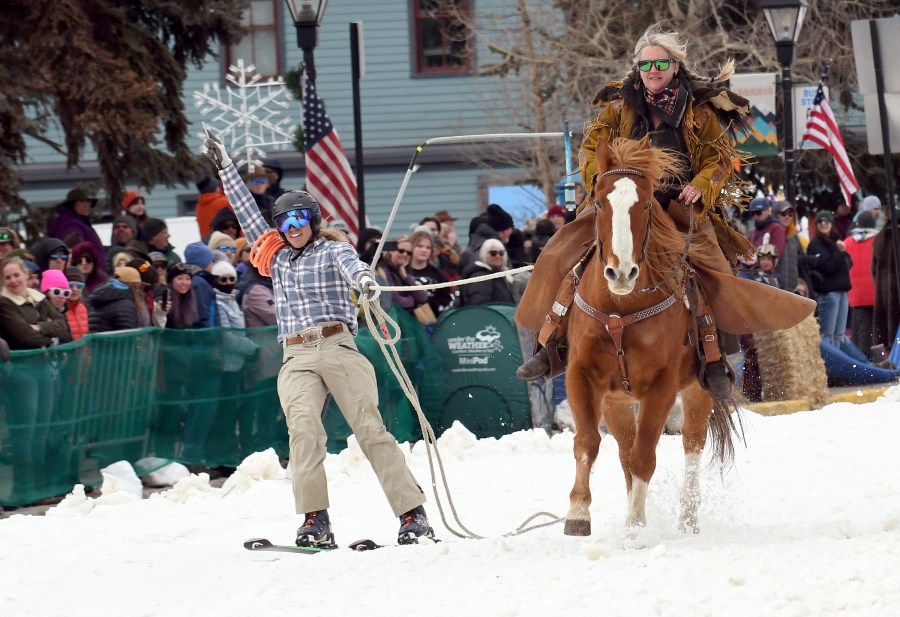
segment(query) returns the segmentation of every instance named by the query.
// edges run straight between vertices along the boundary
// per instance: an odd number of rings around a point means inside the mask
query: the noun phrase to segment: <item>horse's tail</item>
[[[740,411],[733,399],[717,399],[713,398],[713,406],[708,425],[708,437],[714,458],[720,462],[723,469],[733,464],[735,454],[733,436],[737,435],[741,441],[745,442],[744,430]]]

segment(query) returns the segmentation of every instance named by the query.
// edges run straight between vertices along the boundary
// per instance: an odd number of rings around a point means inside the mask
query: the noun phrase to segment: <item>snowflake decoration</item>
[[[222,140],[229,152],[236,152],[235,165],[239,168],[245,164],[250,172],[257,165],[261,166],[266,154],[265,148],[282,150],[293,143],[295,125],[283,112],[291,107],[291,99],[283,80],[270,78],[265,82],[257,73],[254,65],[245,66],[243,60],[238,59],[236,66],[232,65],[226,78],[234,87],[229,85],[223,90],[216,84],[205,83],[202,91],[193,91],[194,105],[202,116],[214,114],[209,121],[209,129]],[[206,134],[201,132],[199,136],[205,140]]]

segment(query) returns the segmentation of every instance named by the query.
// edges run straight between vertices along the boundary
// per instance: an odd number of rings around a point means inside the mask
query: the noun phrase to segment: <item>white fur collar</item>
[[[0,292],[0,296],[8,299],[18,306],[23,306],[27,301],[35,305],[40,303],[45,297],[45,295],[38,291],[28,287],[29,294],[28,298],[12,293],[4,287]]]

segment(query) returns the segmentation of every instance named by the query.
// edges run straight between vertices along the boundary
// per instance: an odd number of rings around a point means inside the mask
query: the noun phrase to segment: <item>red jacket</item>
[[[844,240],[846,252],[851,258],[853,264],[850,269],[850,278],[852,287],[848,292],[849,307],[859,307],[874,306],[875,296],[875,285],[871,270],[875,234],[873,229],[873,233],[864,235],[853,232]]]
[[[76,302],[68,301],[65,314],[71,331],[73,341],[74,341],[89,333],[88,310],[84,303],[80,301]]]

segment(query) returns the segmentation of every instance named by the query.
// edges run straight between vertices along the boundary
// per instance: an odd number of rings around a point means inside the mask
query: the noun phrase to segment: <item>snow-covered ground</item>
[[[502,438],[478,440],[458,425],[438,441],[457,511],[464,525],[487,539],[463,541],[442,526],[431,492],[427,456],[421,443],[407,453],[416,475],[429,494],[428,512],[443,542],[428,546],[391,547],[365,554],[342,550],[316,555],[252,553],[241,547],[244,540],[258,536],[289,544],[300,521],[292,511],[291,487],[272,452],[252,455],[221,489],[210,487],[205,477],[191,476],[169,491],[141,501],[121,491],[88,500],[73,494],[43,517],[17,515],[0,521],[0,616],[214,616],[581,615],[749,616],[900,615],[900,385],[876,402],[857,406],[845,403],[791,416],[763,417],[746,412],[747,447],[738,447],[736,464],[729,470],[704,469],[700,535],[682,535],[676,528],[682,461],[680,439],[664,435],[658,449],[658,467],[649,492],[647,526],[631,537],[623,527],[627,502],[614,439],[605,436],[593,477],[593,535],[586,538],[565,537],[559,524],[514,537],[502,537],[535,512],[545,510],[564,516],[573,477],[572,435],[523,432]],[[331,490],[331,516],[339,545],[367,537],[383,543],[392,543],[397,527],[368,465],[356,445],[326,460]]]

